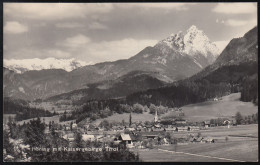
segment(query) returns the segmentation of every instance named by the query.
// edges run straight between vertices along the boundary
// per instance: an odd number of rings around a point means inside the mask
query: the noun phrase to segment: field
[[[224,117],[228,117],[235,116],[236,113],[239,112],[243,115],[250,115],[254,114],[259,111],[258,110],[258,106],[255,106],[253,103],[249,102],[243,102],[239,100],[241,94],[239,93],[235,93],[227,96],[222,97],[221,100],[217,101],[207,101],[202,103],[194,104],[187,105],[182,107],[183,112],[185,113],[185,117],[184,118],[192,122],[200,122],[205,120],[209,120],[213,118]],[[169,115],[172,113],[170,112],[164,115]]]
[[[243,102],[239,100],[240,98],[240,93],[236,93],[226,96],[222,97],[221,100],[217,101],[208,101],[201,103],[187,105],[182,107],[182,109],[185,114],[185,119],[192,122],[200,122],[214,118],[222,117],[226,117],[231,118],[233,115],[234,117],[237,112],[239,112],[243,115],[250,115],[254,114],[259,111],[258,110],[258,106],[255,106],[253,103],[249,102]],[[125,123],[129,121],[129,113],[125,113],[123,114],[115,114],[106,118],[102,119],[98,119],[92,123],[99,125],[98,124],[103,120],[107,120],[110,122],[115,121],[120,122],[125,119]],[[154,115],[147,113],[149,112],[143,112],[145,113],[141,114],[132,113],[132,121],[151,121],[154,119]],[[172,115],[170,114],[174,112],[169,112],[161,116],[167,116]]]
[[[215,129],[210,129],[201,132],[203,136],[210,136],[219,139],[224,139],[222,140],[217,140],[216,143],[190,143],[186,145],[177,145],[176,151],[174,145],[164,146],[155,146],[155,148],[147,151],[139,149],[134,152],[138,152],[142,161],[158,161],[160,162],[165,161],[194,162],[232,162],[241,161],[254,162],[258,161],[258,125],[242,125],[244,126],[231,127],[230,129],[222,127]],[[228,137],[228,141],[224,141],[225,137]]]

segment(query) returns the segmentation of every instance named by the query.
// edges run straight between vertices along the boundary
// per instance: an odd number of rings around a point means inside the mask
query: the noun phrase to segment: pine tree
[[[241,123],[243,119],[243,118],[240,112],[237,112],[235,116],[235,117],[237,124],[241,124]]]

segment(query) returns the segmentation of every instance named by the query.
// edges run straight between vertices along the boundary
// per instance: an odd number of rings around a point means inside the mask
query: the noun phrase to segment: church
[[[154,122],[154,127],[153,125],[154,129],[161,129],[162,128],[160,122],[160,120],[158,116],[157,110],[155,111]]]

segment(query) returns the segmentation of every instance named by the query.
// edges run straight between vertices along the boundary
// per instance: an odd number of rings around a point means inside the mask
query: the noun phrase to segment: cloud
[[[98,42],[94,42],[88,37],[84,35],[80,34],[76,35],[77,36],[67,38],[62,42],[57,43],[56,45],[61,46],[62,46],[63,51],[64,49],[71,54],[73,54],[75,58],[79,58],[79,59],[88,61],[90,60],[94,62],[112,61],[121,59],[125,59],[135,55],[140,51],[146,47],[155,45],[158,41],[156,40],[145,40],[147,39],[139,40],[131,38],[127,38],[120,40],[106,41]]]
[[[257,11],[257,5],[256,7],[255,3],[218,3],[212,10],[213,12],[227,14],[247,14],[256,13]]]
[[[89,29],[97,30],[101,30],[108,29],[108,27],[98,22],[94,22],[90,24],[89,23],[89,27],[88,25]]]
[[[89,44],[86,48],[84,48],[78,52],[78,54],[82,59],[86,58],[86,54],[93,62],[113,61],[121,59],[126,59],[131,57],[135,55],[140,51],[146,47],[155,45],[158,41],[156,40],[138,40],[130,38],[124,38],[126,39],[111,41],[105,41],[98,43],[93,43]]]
[[[218,41],[214,42],[219,49],[220,52],[218,53],[221,53],[227,45],[229,43],[228,39],[227,41]]]
[[[108,29],[108,27],[98,22],[92,22],[87,25],[84,25],[80,23],[74,22],[64,22],[62,23],[57,23],[56,22],[55,27],[60,28],[65,28],[69,29],[76,28],[80,28],[85,27],[86,29],[97,30],[101,30]]]
[[[69,52],[58,49],[43,49],[41,50],[33,48],[28,48],[29,47],[25,48],[19,49],[15,51],[11,51],[10,49],[10,53],[8,50],[8,52],[4,50],[5,51],[4,53],[5,57],[10,57],[15,59],[28,58],[36,58],[34,57],[41,58],[47,58],[51,57],[61,59],[65,58],[69,58],[73,56]]]
[[[248,22],[249,21],[241,20],[237,20],[231,19],[226,21],[226,25],[231,26],[242,26],[247,24]]]
[[[33,19],[44,20],[58,20],[72,18],[85,18],[87,15],[92,14],[106,13],[109,12],[113,9],[113,5],[112,4],[104,3],[54,3],[4,3],[4,15]]]
[[[47,25],[47,23],[45,22],[39,22],[41,23],[37,23],[33,24],[33,26],[38,27],[46,27]]]
[[[255,25],[257,24],[257,20],[254,19],[250,20],[242,20],[234,19],[230,19],[226,21],[225,24],[225,25],[235,27],[243,26],[247,25],[245,26],[250,26],[250,27]]]
[[[77,28],[84,27],[84,25],[80,23],[74,22],[66,22],[62,23],[58,23],[54,25],[58,28]]]
[[[19,22],[14,21],[10,21],[5,23],[7,24],[4,26],[4,33],[8,33],[15,34],[23,33],[28,31],[28,27],[24,25],[19,23]]]
[[[145,9],[157,9],[174,10],[187,10],[189,5],[193,5],[196,3],[123,3],[121,4],[116,4],[117,7],[126,8],[131,8],[135,7],[135,8],[137,7]]]
[[[91,61],[95,63],[107,61],[113,61],[121,59],[126,59],[131,57],[137,54],[143,49],[148,46],[153,46],[159,41],[155,40],[143,39],[140,40],[131,38],[127,38],[119,40],[96,42],[91,41],[88,37],[81,34],[75,35],[77,36],[67,38],[62,42],[56,44],[63,47],[59,48],[49,48],[44,49],[30,48],[29,47],[16,50],[4,50],[4,56],[9,58],[16,59],[23,59],[40,58],[42,59],[51,57],[61,59],[72,58],[72,57],[78,60],[87,61]]]
[[[63,46],[71,48],[77,48],[81,47],[86,46],[86,44],[90,42],[90,38],[86,37],[85,35],[79,34],[78,35],[64,39],[66,40],[62,42],[58,42],[57,45]]]
[[[46,54],[50,55],[50,57],[61,58],[67,58],[71,57],[71,54],[67,52],[65,52],[61,50],[55,49],[50,49],[52,50],[48,50],[47,49]]]

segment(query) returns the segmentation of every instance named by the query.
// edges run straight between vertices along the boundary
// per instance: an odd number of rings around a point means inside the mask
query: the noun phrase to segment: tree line
[[[108,141],[104,143],[96,141],[93,142],[89,141],[82,141],[82,135],[78,132],[74,132],[74,140],[72,144],[71,144],[66,140],[62,138],[52,128],[50,134],[46,134],[44,131],[46,126],[38,117],[36,120],[32,120],[28,123],[24,123],[23,125],[17,125],[14,123],[8,123],[9,129],[5,129],[3,133],[4,147],[3,145],[4,153],[4,160],[13,162],[20,161],[45,162],[46,161],[52,162],[91,161],[139,161],[139,156],[130,151],[123,145],[116,145],[111,142],[113,141]],[[63,150],[54,152],[52,148],[57,148],[59,147],[70,147],[89,148],[93,147],[98,148],[102,148],[101,152],[90,151],[84,152],[79,151],[71,152],[67,152]],[[34,147],[49,148],[51,149],[49,152],[43,151],[34,151],[30,149]],[[105,147],[105,143],[108,147],[118,148],[118,152],[112,152],[106,151]]]
[[[4,98],[4,103],[3,110],[4,114],[16,114],[16,120],[19,121],[28,119],[32,118],[41,117],[48,117],[52,116],[57,115],[55,111],[52,114],[50,111],[37,108],[30,107],[28,103],[24,101],[17,100],[13,100],[9,98]]]

